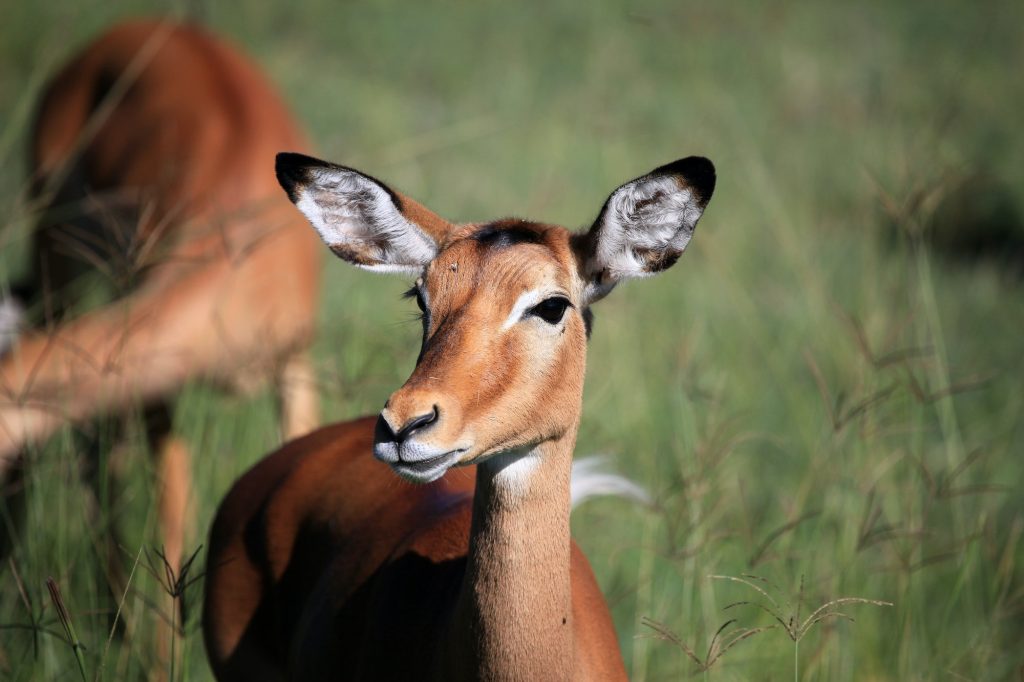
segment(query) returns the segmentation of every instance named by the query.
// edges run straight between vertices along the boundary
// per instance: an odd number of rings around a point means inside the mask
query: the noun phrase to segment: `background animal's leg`
[[[172,434],[171,411],[166,404],[146,411],[147,435],[152,454],[155,458],[156,487],[158,499],[158,522],[162,551],[169,569],[174,576],[179,576],[187,540],[194,525],[190,506],[191,476],[190,453],[184,440]]]
[[[189,502],[191,486],[191,472],[190,453],[184,441],[180,438],[167,435],[156,445],[156,455],[158,464],[159,508],[159,522],[165,556],[175,576],[180,574],[182,560],[186,550],[186,542],[194,525]]]
[[[277,380],[277,389],[282,436],[285,441],[307,434],[319,425],[319,400],[315,374],[308,353],[301,352],[291,356],[282,367]]]
[[[190,452],[184,440],[172,434],[171,410],[165,404],[147,411],[146,418],[148,439],[155,462],[156,487],[158,499],[158,522],[162,559],[154,557],[153,563],[162,573],[158,575],[163,593],[159,606],[160,613],[156,615],[153,652],[156,660],[150,680],[163,680],[172,655],[176,658],[175,667],[180,660],[181,648],[171,646],[172,641],[180,637],[186,613],[182,587],[189,577],[182,574],[184,557],[189,548],[187,543],[194,534],[194,520],[190,501],[191,479]]]

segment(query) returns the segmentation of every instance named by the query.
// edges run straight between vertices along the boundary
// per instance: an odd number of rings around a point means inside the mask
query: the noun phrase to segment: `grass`
[[[829,618],[800,636],[798,676],[805,680],[1009,680],[1024,667],[1024,500],[1021,496],[1024,400],[1023,283],[994,262],[950,259],[927,247],[926,233],[939,207],[971,203],[954,181],[983,174],[1012,189],[1024,186],[1019,115],[1024,98],[1021,4],[995,1],[980,9],[945,0],[928,3],[611,3],[334,3],[322,0],[301,4],[266,2],[240,12],[225,5],[190,3],[206,23],[256,55],[311,131],[320,154],[382,177],[450,218],[466,220],[517,214],[581,227],[617,184],[681,155],[704,154],[719,167],[719,187],[685,259],[660,278],[624,286],[598,307],[578,453],[604,452],[655,495],[652,511],[608,499],[578,510],[573,525],[608,598],[632,680],[773,680],[794,675],[793,643],[762,608],[724,608],[751,596],[749,586],[708,576],[758,574],[808,605],[846,597],[891,602],[892,607],[857,607],[855,623]],[[86,679],[137,679],[152,665],[150,640],[162,582],[137,564],[158,550],[148,458],[132,457],[127,489],[101,501],[101,524],[88,524],[74,436],[66,431],[38,452],[27,480],[25,532],[0,577],[0,676],[14,680],[79,678],[78,650]],[[329,420],[374,412],[414,365],[418,332],[399,280],[373,277],[332,261],[327,268],[316,358]],[[28,2],[6,9],[0,37],[0,196],[8,234],[24,235],[22,154],[34,98],[45,77],[72,49],[120,15],[185,10],[185,5],[118,1],[63,7]],[[193,448],[198,548],[216,504],[236,476],[276,444],[271,398],[237,399],[196,384],[179,401],[174,423]],[[202,581],[181,587],[186,607],[176,679],[208,679],[196,617]],[[104,535],[120,525],[125,566],[137,566],[123,600],[111,598],[99,569]],[[681,648],[651,637],[650,621],[697,651],[722,652],[724,634],[756,630],[703,671]],[[72,649],[45,586],[49,575],[59,587],[82,649]],[[24,242],[5,238],[0,278],[17,273]]]

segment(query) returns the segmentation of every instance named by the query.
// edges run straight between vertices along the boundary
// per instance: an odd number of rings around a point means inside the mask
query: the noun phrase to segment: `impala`
[[[589,307],[622,280],[652,275],[671,266],[681,256],[713,191],[716,172],[708,160],[694,156],[665,165],[613,191],[589,232],[574,234],[561,227],[515,219],[453,225],[363,173],[296,154],[277,156],[277,178],[334,253],[361,268],[417,276],[412,292],[423,314],[423,340],[416,367],[407,382],[389,397],[380,415],[326,427],[277,450],[246,473],[223,500],[211,531],[203,625],[208,655],[220,680],[515,680],[626,679],[609,612],[585,557],[570,539],[570,471],[581,410]]]
[[[33,238],[30,281],[21,287],[47,312],[22,328],[5,330],[12,347],[0,353],[0,480],[12,472],[30,444],[42,442],[63,425],[144,407],[151,416],[149,436],[159,459],[160,519],[167,558],[175,568],[181,556],[189,481],[187,449],[169,428],[170,405],[185,383],[198,377],[247,391],[267,378],[281,385],[283,434],[295,437],[316,425],[316,398],[304,357],[316,310],[319,262],[318,241],[282,194],[269,167],[278,148],[306,144],[284,106],[263,76],[238,53],[195,26],[140,21],[115,27],[86,47],[55,76],[42,97],[31,140],[32,201],[43,211]],[[120,297],[108,305],[76,315],[82,287],[80,273],[98,269]]]

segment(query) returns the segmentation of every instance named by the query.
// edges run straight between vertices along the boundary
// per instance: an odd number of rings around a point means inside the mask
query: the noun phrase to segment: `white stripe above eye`
[[[532,290],[524,293],[519,296],[514,305],[510,314],[502,326],[503,331],[509,329],[521,319],[525,311],[537,305],[542,299],[542,295],[541,290]]]

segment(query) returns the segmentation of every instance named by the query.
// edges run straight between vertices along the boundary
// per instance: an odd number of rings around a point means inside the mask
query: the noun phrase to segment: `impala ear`
[[[697,223],[714,190],[716,179],[714,165],[704,157],[688,157],[660,167],[648,174],[624,184],[611,194],[589,232],[576,237],[575,246],[581,272],[586,281],[585,300],[592,302],[602,298],[621,280],[651,276],[673,265],[687,246]]]
[[[276,158],[275,167],[277,178],[291,200],[310,222],[330,249],[338,256],[361,268],[379,272],[418,272],[436,256],[439,243],[449,228],[448,223],[412,200],[401,196],[377,180],[352,169],[296,153],[279,153]]]

